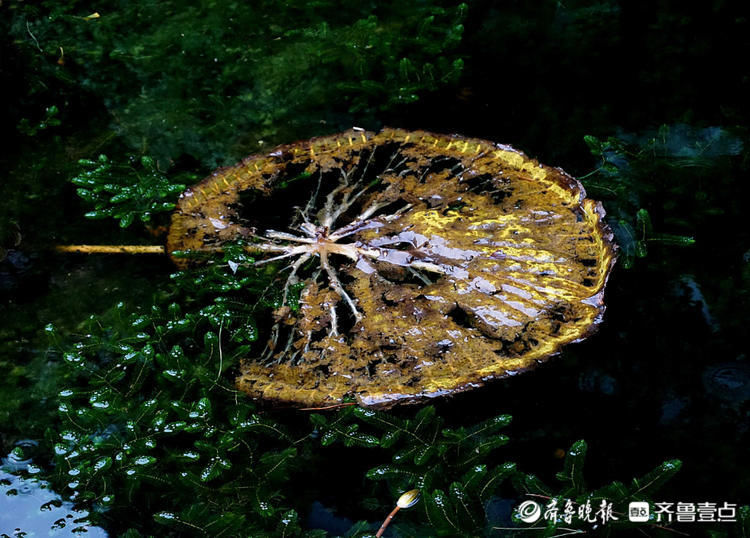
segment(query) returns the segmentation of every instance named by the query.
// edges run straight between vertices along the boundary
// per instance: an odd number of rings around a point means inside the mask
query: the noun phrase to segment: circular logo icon
[[[520,520],[526,523],[534,523],[540,518],[541,514],[541,509],[540,505],[536,502],[531,500],[527,500],[520,504],[517,509],[518,516]]]

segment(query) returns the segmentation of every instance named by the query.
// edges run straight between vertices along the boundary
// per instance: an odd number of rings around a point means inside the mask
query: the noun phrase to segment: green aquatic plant
[[[237,395],[224,374],[234,366],[245,345],[256,338],[252,314],[245,310],[242,302],[226,293],[218,297],[215,290],[233,287],[231,281],[244,275],[240,273],[201,287],[207,293],[187,301],[187,309],[173,301],[131,312],[121,303],[106,315],[93,317],[81,327],[84,336],[61,357],[68,368],[69,388],[60,392],[58,410],[64,429],[48,434],[56,455],[58,483],[66,484],[65,494],[79,502],[94,506],[98,522],[127,521],[125,511],[134,510],[142,522],[139,530],[153,529],[153,522],[184,531],[227,533],[246,532],[267,533],[283,520],[292,524],[293,518],[278,494],[279,486],[289,479],[292,469],[298,465],[296,447],[282,426],[257,414],[253,405]],[[190,280],[181,275],[185,283],[195,284],[200,275]]]
[[[268,266],[256,266],[244,243],[227,244],[211,263],[174,273],[170,285],[159,291],[150,307],[121,304],[82,323],[74,337],[58,334],[52,325],[46,329],[59,351],[66,387],[58,394],[59,427],[48,429],[45,440],[55,453],[51,482],[68,498],[90,511],[90,522],[132,536],[169,531],[189,535],[257,535],[324,536],[324,532],[306,529],[300,517],[314,498],[317,486],[299,495],[299,481],[337,444],[349,450],[368,450],[385,462],[364,473],[373,485],[358,492],[374,523],[358,522],[349,535],[362,536],[374,530],[400,494],[416,488],[422,492],[420,503],[393,523],[401,535],[475,533],[492,534],[501,523],[490,518],[487,502],[500,497],[518,499],[527,493],[556,495],[537,479],[520,471],[515,463],[498,461],[498,450],[510,441],[502,432],[511,419],[504,414],[473,425],[448,426],[432,406],[398,415],[344,404],[335,414],[266,412],[233,387],[232,373],[260,335],[259,327],[281,303],[283,293]],[[598,499],[596,492],[586,493],[577,475],[556,494]],[[614,488],[612,501],[625,499],[635,491]],[[566,472],[579,472],[581,459],[565,466]],[[580,455],[580,444],[569,457]]]
[[[589,135],[583,138],[591,153],[599,162],[597,168],[581,178],[588,191],[607,202],[608,222],[614,231],[621,250],[622,263],[627,268],[632,266],[635,259],[646,257],[650,244],[689,246],[695,243],[696,225],[716,211],[717,204],[706,203],[717,196],[715,187],[706,184],[705,177],[707,173],[720,178],[726,177],[732,158],[740,154],[743,147],[741,139],[726,130],[715,127],[699,129],[680,124],[672,126],[662,125],[656,132],[647,132],[641,135],[623,134],[604,139]],[[654,232],[652,213],[659,213],[661,228],[675,229],[689,234]],[[652,201],[656,194],[671,201],[657,208]],[[683,216],[690,212],[693,218],[688,221]]]
[[[427,406],[408,418],[370,409],[354,407],[341,410],[333,418],[318,414],[310,416],[324,447],[340,442],[345,446],[377,447],[390,458],[390,462],[374,466],[365,473],[368,479],[386,486],[391,499],[416,487],[421,493],[420,505],[395,525],[402,536],[422,536],[427,528],[430,535],[449,536],[502,535],[504,531],[535,532],[534,536],[554,536],[561,532],[585,533],[592,530],[592,523],[606,524],[611,532],[632,530],[635,526],[627,520],[626,507],[631,500],[647,501],[680,470],[680,460],[666,461],[642,477],[636,478],[627,485],[617,481],[592,489],[585,484],[583,472],[587,447],[586,441],[578,441],[566,452],[562,470],[556,475],[558,486],[547,485],[535,475],[522,471],[517,463],[499,460],[497,450],[509,443],[509,437],[499,432],[510,424],[511,416],[499,415],[470,426],[448,427],[432,406]],[[501,522],[493,513],[496,502],[502,499],[533,499],[545,505],[553,501],[562,508],[568,502],[576,514],[585,514],[589,521],[573,518],[555,520],[543,517],[533,525],[522,522],[516,513]],[[606,522],[595,516],[603,501],[616,517]],[[368,499],[371,505],[378,506],[378,499]]]
[[[306,496],[293,493],[305,466],[314,463],[326,448],[338,444],[354,449],[375,449],[388,463],[377,465],[365,473],[375,486],[363,502],[377,516],[391,499],[413,488],[422,491],[421,503],[393,524],[404,536],[493,534],[502,523],[521,528],[519,521],[501,523],[490,516],[490,502],[500,497],[516,499],[529,495],[572,500],[579,505],[607,500],[619,506],[631,499],[644,500],[679,469],[679,462],[667,462],[629,487],[616,482],[596,490],[587,490],[581,477],[586,444],[578,441],[567,454],[558,489],[547,487],[537,477],[522,472],[514,462],[498,462],[497,451],[510,441],[501,431],[510,423],[509,415],[500,415],[471,426],[447,427],[432,405],[403,416],[348,405],[331,415],[316,413],[309,416],[311,429],[296,419],[266,414],[234,390],[223,374],[235,365],[245,345],[255,337],[251,315],[235,310],[236,299],[208,297],[230,282],[230,277],[207,293],[186,310],[165,296],[166,305],[133,312],[121,303],[104,316],[94,316],[80,327],[83,335],[63,356],[69,387],[59,393],[60,430],[48,430],[47,440],[55,449],[54,484],[65,485],[65,495],[91,511],[91,522],[120,530],[125,520],[131,527],[129,536],[169,529],[191,535],[251,534],[297,536],[325,536],[321,531],[304,531],[298,514],[305,509]],[[359,522],[349,535],[364,535],[377,525]],[[568,524],[543,522],[545,536]],[[50,337],[60,342],[53,327],[47,328]],[[182,272],[177,279],[195,283]],[[239,253],[227,254],[227,262]]]
[[[58,117],[59,113],[59,108],[54,105],[45,108],[45,117],[35,124],[25,117],[18,123],[17,127],[18,131],[27,136],[31,137],[35,136],[38,132],[46,130],[52,127],[56,127],[61,125],[61,121]]]
[[[342,3],[325,0],[312,3],[303,1],[239,3],[223,0],[203,5],[188,5],[173,0],[157,4],[125,3],[101,8],[94,18],[86,2],[10,3],[8,31],[29,63],[30,92],[46,94],[54,86],[77,101],[83,93],[94,97],[107,110],[114,128],[133,151],[148,153],[164,164],[188,154],[210,168],[263,146],[263,140],[280,141],[318,133],[322,122],[339,130],[355,123],[376,123],[381,112],[410,103],[431,91],[454,84],[462,73],[464,58],[458,51],[468,7],[460,2],[417,2]]]
[[[168,180],[165,174],[159,170],[154,159],[144,156],[137,160],[133,159],[127,164],[114,163],[103,153],[96,161],[84,159],[78,162],[84,171],[70,180],[77,188],[77,195],[94,208],[84,215],[91,219],[101,219],[110,217],[118,220],[120,227],[125,228],[131,225],[136,218],[145,224],[150,223],[154,214],[172,211],[176,206],[174,202],[185,189],[185,185]]]

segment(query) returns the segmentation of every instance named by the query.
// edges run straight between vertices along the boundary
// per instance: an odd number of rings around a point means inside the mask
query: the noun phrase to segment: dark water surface
[[[374,129],[384,125],[479,137],[513,145],[541,161],[582,177],[598,166],[582,137],[632,134],[644,138],[666,123],[689,150],[706,128],[718,129],[735,142],[732,150],[705,153],[702,166],[674,167],[671,178],[643,173],[631,194],[649,211],[659,232],[694,236],[696,245],[685,248],[650,242],[648,256],[636,259],[630,269],[617,264],[606,292],[607,313],[598,333],[535,371],[435,404],[449,424],[470,424],[505,412],[514,416],[502,457],[551,481],[562,466],[555,453],[584,438],[589,445],[585,476],[593,487],[638,476],[670,458],[682,459],[683,468],[655,500],[749,503],[748,451],[750,432],[750,360],[746,341],[750,309],[750,232],[744,207],[750,199],[747,173],[749,69],[741,62],[724,69],[726,59],[750,54],[747,6],[742,2],[711,2],[692,9],[679,2],[471,3],[460,42],[454,50],[433,53],[463,58],[461,76],[424,91],[414,103],[391,102],[381,94],[324,92],[321,88],[339,76],[335,69],[317,78],[313,68],[267,89],[257,80],[240,89],[241,71],[222,88],[194,86],[190,75],[181,84],[179,70],[164,67],[163,84],[170,84],[169,99],[148,89],[159,85],[154,69],[132,84],[143,85],[143,101],[132,95],[127,71],[85,75],[87,69],[105,69],[104,62],[73,53],[57,68],[57,36],[39,22],[50,7],[28,8],[12,2],[0,6],[3,35],[0,80],[9,96],[3,101],[0,156],[0,436],[0,532],[11,536],[18,527],[39,537],[61,519],[86,519],[68,503],[42,506],[56,498],[43,480],[13,476],[23,464],[49,468],[51,456],[44,431],[59,426],[56,395],[66,384],[59,354],[51,349],[43,327],[52,322],[60,334],[76,335],[86,317],[103,313],[118,301],[134,306],[148,304],[174,271],[167,259],[58,256],[50,248],[59,243],[145,243],[157,241],[136,224],[123,231],[112,220],[88,221],[81,216],[87,210],[68,181],[78,170],[76,161],[106,151],[109,155],[152,153],[165,168],[201,175],[255,151],[356,125]],[[340,533],[345,523],[325,516],[325,506],[342,518],[376,520],[346,492],[362,490],[362,474],[374,464],[365,450],[330,448],[327,467],[310,471],[296,487],[310,493],[310,526]],[[166,114],[154,121],[155,109],[205,99],[208,112],[233,104],[245,88],[268,115],[229,121],[218,113],[206,118],[186,104],[190,118]],[[203,35],[204,53],[193,43],[194,67],[206,79],[219,76],[208,69],[221,48],[211,32],[231,17],[231,6],[220,4],[221,17],[184,19],[191,35]],[[63,124],[24,134],[18,126],[25,117],[37,124],[52,104],[60,108]],[[260,72],[254,63],[248,78],[292,71],[279,55]],[[181,3],[170,3],[164,8],[165,32],[172,28]],[[64,17],[86,17],[93,9],[74,1]],[[211,122],[234,135],[223,145]],[[321,16],[302,10],[294,16],[317,22]],[[75,526],[67,523],[50,535],[65,536]],[[144,42],[152,47],[155,33],[144,29]],[[168,63],[175,52],[154,51]],[[611,205],[626,208],[622,193]],[[100,38],[81,35],[89,47]],[[32,32],[45,52],[37,55]],[[11,451],[25,446],[22,459]],[[590,187],[590,196],[607,195]],[[87,536],[104,535],[94,527]]]

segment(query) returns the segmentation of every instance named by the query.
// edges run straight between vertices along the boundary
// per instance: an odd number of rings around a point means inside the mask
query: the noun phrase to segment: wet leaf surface
[[[614,260],[612,234],[604,222],[602,205],[587,198],[581,184],[561,170],[544,166],[510,147],[476,139],[388,129],[376,134],[356,130],[277,148],[267,155],[250,157],[235,167],[222,169],[183,194],[173,217],[168,243],[168,252],[181,251],[175,262],[182,267],[195,263],[196,255],[220,249],[225,242],[243,239],[257,266],[270,264],[278,270],[278,283],[283,289],[282,304],[274,311],[264,348],[244,362],[237,386],[253,397],[298,405],[328,405],[352,395],[361,405],[386,407],[401,402],[412,402],[478,387],[486,381],[524,371],[556,354],[563,345],[584,339],[600,321],[604,309],[603,291]]]

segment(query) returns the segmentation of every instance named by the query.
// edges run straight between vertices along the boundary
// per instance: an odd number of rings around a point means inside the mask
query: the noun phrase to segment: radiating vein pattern
[[[256,256],[256,265],[276,264],[283,297],[262,348],[244,361],[237,386],[255,398],[306,406],[334,404],[351,395],[362,405],[383,406],[417,401],[473,388],[490,379],[522,372],[557,353],[563,345],[585,338],[602,319],[604,287],[615,258],[611,232],[604,223],[602,205],[586,198],[581,184],[561,170],[544,166],[509,147],[477,139],[386,129],[376,134],[357,130],[280,147],[266,155],[252,156],[234,167],[222,169],[183,194],[170,229],[168,251],[206,251],[241,237]],[[292,308],[291,295],[301,287],[297,308]],[[174,259],[179,266],[191,263],[184,258]]]

